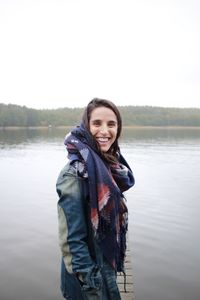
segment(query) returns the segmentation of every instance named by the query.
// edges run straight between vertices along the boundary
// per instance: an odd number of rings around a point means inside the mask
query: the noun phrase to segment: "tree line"
[[[17,126],[21,127],[52,126],[73,126],[79,124],[84,108],[70,108],[48,109],[37,109],[27,108],[26,106],[22,106],[10,104],[0,104],[0,127],[11,127]],[[123,126],[200,126],[200,108],[169,108],[149,106],[119,106],[123,121]]]

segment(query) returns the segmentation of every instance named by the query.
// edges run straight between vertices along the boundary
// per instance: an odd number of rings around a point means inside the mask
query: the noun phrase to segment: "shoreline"
[[[70,125],[72,126],[66,125],[67,126],[61,125],[63,126],[8,126],[2,127],[1,125],[0,129],[1,131],[12,130],[19,130],[23,129],[30,130],[34,130],[38,129],[40,130],[44,130],[61,129],[72,128],[76,125]],[[186,129],[199,130],[200,128],[200,126],[166,126],[150,126],[138,125],[140,126],[135,125],[132,125],[128,126],[123,126],[123,129]]]

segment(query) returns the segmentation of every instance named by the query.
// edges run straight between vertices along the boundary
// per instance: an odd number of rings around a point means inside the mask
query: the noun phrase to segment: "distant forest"
[[[0,103],[0,127],[10,127],[15,126],[19,127],[54,126],[73,126],[79,124],[84,108],[70,108],[48,109],[34,109],[23,106],[8,104],[8,105]],[[170,108],[147,106],[118,106],[122,116],[124,126],[200,126],[200,109],[196,108]]]

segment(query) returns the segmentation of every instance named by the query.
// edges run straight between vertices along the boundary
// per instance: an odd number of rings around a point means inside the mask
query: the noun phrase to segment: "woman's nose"
[[[107,133],[108,129],[109,128],[105,125],[102,125],[100,129],[100,132],[103,133]]]

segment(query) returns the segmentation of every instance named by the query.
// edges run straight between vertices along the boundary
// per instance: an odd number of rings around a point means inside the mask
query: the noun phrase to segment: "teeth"
[[[102,138],[98,138],[96,139],[100,142],[106,142],[110,139],[106,138],[100,137]]]

